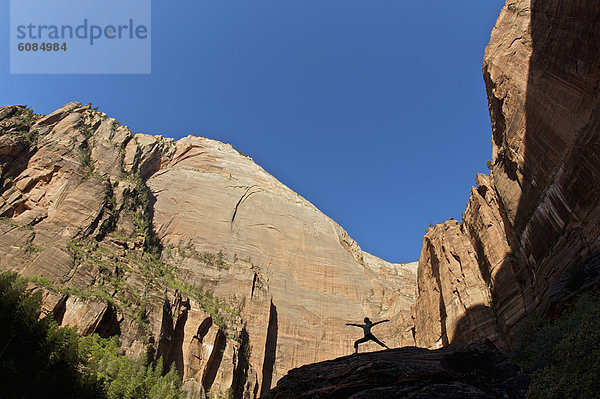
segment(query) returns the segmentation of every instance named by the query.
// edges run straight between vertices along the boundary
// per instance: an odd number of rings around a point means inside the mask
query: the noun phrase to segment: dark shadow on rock
[[[541,303],[547,302],[551,280],[577,262],[599,250],[593,244],[598,239],[597,212],[600,207],[600,90],[600,3],[574,0],[564,0],[559,2],[535,1],[532,11],[532,27],[533,53],[531,57],[527,97],[526,101],[527,131],[525,138],[524,170],[531,193],[522,196],[516,217],[524,223],[516,227],[519,234],[527,222],[534,233],[529,238],[532,242],[525,254],[538,260],[532,274],[545,278],[545,284],[535,292]],[[533,207],[543,199],[564,223],[556,223],[556,216],[546,217],[539,212],[534,213]],[[554,115],[552,120],[540,110],[548,107]],[[563,256],[544,257],[549,252],[563,251]],[[556,193],[551,186],[546,193],[540,192],[552,183],[557,187]],[[564,159],[562,164],[555,162],[556,158]],[[578,228],[584,229],[578,233],[571,233]],[[539,187],[534,189],[532,181]],[[555,120],[562,123],[551,123]]]
[[[202,385],[206,392],[208,392],[212,386],[216,377],[218,371],[220,367],[224,351],[226,347],[226,337],[223,331],[219,329],[216,335],[214,343],[213,349],[208,360],[202,380]]]
[[[159,335],[157,350],[157,357],[163,357],[163,359],[169,359],[172,345],[172,339],[174,330],[173,321],[173,314],[171,309],[171,305],[165,292],[165,297],[163,303],[162,315],[161,324],[161,329]]]
[[[439,261],[436,256],[435,251],[430,251],[431,256],[432,274],[435,276],[438,289],[439,289],[439,312],[441,331],[441,341],[443,346],[447,346],[449,342],[446,325],[447,317],[446,305],[444,301],[443,290],[443,286],[441,282],[440,276],[439,265]]]
[[[173,331],[172,342],[169,361],[166,363],[170,365],[170,364],[174,363],[180,377],[183,378],[184,370],[183,350],[184,336],[185,325],[187,321],[188,317],[189,301],[187,306],[182,306]]]
[[[502,342],[494,342],[497,337],[488,337],[487,334],[492,329],[481,330],[481,325],[475,322],[479,320],[493,320],[495,316],[492,309],[488,306],[480,305],[467,308],[465,316],[459,319],[455,327],[454,334],[452,338],[452,342],[468,342],[485,337],[490,339],[497,345],[501,348],[503,347]]]
[[[31,134],[31,126],[24,126],[19,127],[21,119],[27,112],[23,106],[6,106],[0,108],[0,121],[14,127],[5,130],[6,127],[0,127],[0,143],[2,148],[0,150],[0,178],[0,195],[13,187],[13,180],[23,172],[27,167],[30,160],[37,149],[37,145],[29,143],[23,138],[14,140],[11,136],[15,136]],[[5,217],[12,217],[17,215],[25,210],[23,204],[16,205],[18,206],[5,208],[0,216]],[[8,122],[12,119],[12,123]]]
[[[65,312],[66,312],[66,303],[69,296],[67,295],[63,295],[52,310],[52,315],[53,319],[58,325],[62,325],[63,320]]]
[[[189,350],[187,356],[187,375],[193,378],[200,378],[199,376],[202,372],[203,346],[204,338],[208,333],[213,324],[212,317],[209,316],[202,321],[198,327],[196,334],[193,336],[189,345]]]
[[[261,393],[268,392],[272,384],[273,373],[276,356],[278,333],[278,322],[277,307],[271,302],[270,307],[269,320],[267,330],[267,335],[265,344],[265,348],[262,372]]]
[[[147,233],[147,240],[144,244],[146,250],[158,257],[162,254],[163,248],[162,241],[156,234],[154,227],[154,213],[155,205],[157,201],[156,196],[152,192],[148,186],[146,180],[144,182],[144,186],[147,193],[148,203],[148,207],[144,210],[147,214],[146,218],[147,217],[150,222],[149,230]]]
[[[575,0],[533,1],[531,27],[533,52],[530,61],[525,105],[526,119],[526,134],[524,140],[523,179],[521,183],[524,193],[519,201],[514,229],[518,238],[527,230],[526,241],[521,239],[519,252],[515,254],[519,267],[515,272],[517,283],[524,293],[525,311],[531,311],[526,303],[533,299],[539,304],[536,310],[543,314],[564,299],[564,288],[553,283],[571,267],[598,252],[600,188],[600,47],[600,3]]]
[[[107,338],[116,335],[120,335],[120,325],[116,308],[109,303],[98,317],[97,321],[81,334],[85,336],[95,333],[99,335],[103,338]]]
[[[195,338],[201,343],[213,324],[213,322],[212,317],[209,316],[208,318],[204,319],[200,325],[199,325]]]
[[[240,345],[237,358],[237,364],[234,372],[234,376],[232,385],[233,393],[233,399],[242,399],[243,397],[245,385],[248,377],[249,363],[249,336],[244,326],[240,334]]]

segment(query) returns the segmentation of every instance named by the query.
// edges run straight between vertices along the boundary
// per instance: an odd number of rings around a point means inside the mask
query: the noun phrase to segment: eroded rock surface
[[[450,221],[435,227],[425,237],[419,265],[419,297],[415,311],[417,344],[429,347],[485,335],[502,347],[510,337],[519,321],[531,313],[549,314],[568,294],[569,272],[600,252],[600,24],[600,3],[569,0],[532,1],[528,0],[508,0],[498,20],[485,54],[483,69],[488,94],[493,133],[493,153],[490,176],[478,175],[461,223]]]
[[[416,297],[416,264],[391,264],[362,251],[341,227],[229,145],[204,138],[190,136],[177,141],[157,136],[133,133],[113,119],[88,107],[73,102],[44,117],[18,105],[0,108],[0,268],[16,270],[44,290],[43,311],[64,325],[76,326],[80,334],[120,335],[123,349],[134,357],[145,351],[176,366],[187,390],[212,396],[255,397],[268,389],[291,368],[349,353],[359,332],[343,324],[360,321],[364,316],[392,319],[377,331],[390,346],[414,345],[411,309]]]

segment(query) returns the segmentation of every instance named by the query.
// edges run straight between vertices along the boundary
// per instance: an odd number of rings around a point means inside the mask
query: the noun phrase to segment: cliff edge
[[[508,0],[500,15],[485,53],[483,71],[487,88],[492,128],[492,157],[489,175],[478,174],[461,222],[451,220],[431,229],[424,238],[418,273],[419,296],[414,315],[417,346],[435,347],[485,336],[506,349],[519,323],[532,314],[553,315],[571,294],[597,283],[599,266],[596,255],[600,252],[600,55],[600,4],[596,2],[551,0],[547,1]],[[583,273],[583,280],[576,288],[569,284],[572,273]]]

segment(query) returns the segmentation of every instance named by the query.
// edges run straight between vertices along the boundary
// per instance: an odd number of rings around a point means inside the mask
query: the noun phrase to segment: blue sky
[[[418,259],[425,229],[429,223],[440,223],[451,217],[459,220],[477,172],[487,172],[486,161],[491,158],[491,131],[481,67],[484,49],[503,2],[499,0],[430,1],[372,0],[205,0],[185,2],[152,2],[152,73],[148,75],[9,75],[9,0],[0,0],[0,50],[5,56],[0,66],[0,104],[27,104],[39,113],[47,113],[70,101],[90,102],[135,131],[179,138],[192,133],[232,144],[344,227],[363,249],[390,261],[406,262]]]

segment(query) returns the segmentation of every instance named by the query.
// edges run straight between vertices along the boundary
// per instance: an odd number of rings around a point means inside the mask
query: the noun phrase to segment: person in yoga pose
[[[391,349],[382,342],[375,337],[371,332],[371,328],[376,325],[384,322],[388,322],[390,320],[384,320],[373,323],[368,317],[364,317],[364,325],[360,324],[346,323],[346,325],[350,326],[354,326],[362,328],[364,332],[364,337],[354,342],[355,353],[358,353],[358,345],[365,342],[372,341],[387,349]]]

